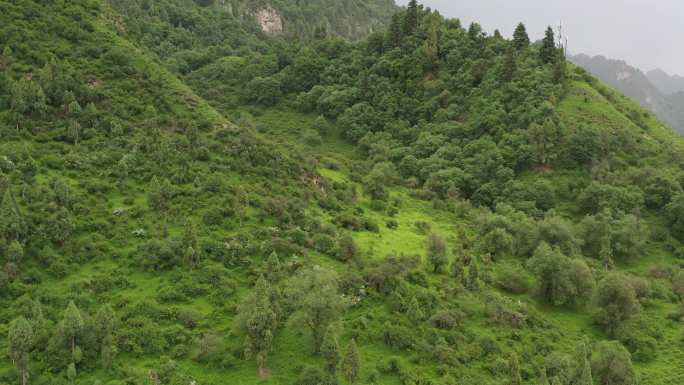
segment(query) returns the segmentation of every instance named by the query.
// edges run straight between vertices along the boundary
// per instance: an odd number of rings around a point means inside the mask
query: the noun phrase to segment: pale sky
[[[660,68],[669,73],[684,75],[684,51],[680,42],[684,35],[684,0],[422,0],[423,4],[439,11],[443,16],[460,18],[465,26],[474,21],[478,22],[489,32],[499,29],[504,36],[510,37],[517,23],[522,21],[526,26],[532,40],[540,39],[547,25],[558,26],[562,21],[564,34],[568,39],[571,54],[584,53],[591,55],[601,54],[610,58],[621,59],[645,71]],[[397,0],[398,4],[405,5],[409,0]]]

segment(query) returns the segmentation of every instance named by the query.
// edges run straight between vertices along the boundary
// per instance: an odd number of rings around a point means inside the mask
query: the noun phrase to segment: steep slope
[[[576,64],[585,68],[597,77],[636,101],[646,108],[655,113],[658,117],[680,133],[684,132],[684,106],[680,102],[677,96],[673,96],[671,92],[665,92],[662,84],[667,83],[671,87],[677,87],[676,79],[666,79],[652,71],[646,74],[622,61],[608,59],[602,56],[592,57],[580,54],[569,58]],[[651,81],[651,77],[656,79],[657,84]]]
[[[6,42],[0,78],[1,155],[0,256],[4,267],[0,282],[0,344],[0,382],[20,383],[23,370],[33,383],[222,384],[482,384],[586,383],[590,371],[597,383],[636,384],[677,383],[684,374],[680,366],[684,275],[677,262],[684,249],[683,141],[645,111],[578,68],[566,65],[554,43],[531,46],[519,32],[515,41],[484,34],[477,24],[466,28],[418,6],[399,13],[388,32],[376,32],[358,43],[332,38],[296,42],[246,33],[241,24],[229,34],[219,28],[226,20],[201,13],[207,2],[183,3],[201,29],[184,35],[165,17],[150,16],[157,2],[130,2],[128,11],[96,1],[46,2],[26,0],[0,4],[0,41]],[[177,44],[179,34],[188,38],[184,54],[160,55],[155,46]],[[210,42],[230,37],[240,42],[224,50]],[[147,23],[156,27],[137,33]]]

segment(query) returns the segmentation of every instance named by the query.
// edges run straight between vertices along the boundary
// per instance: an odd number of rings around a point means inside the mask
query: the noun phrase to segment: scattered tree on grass
[[[427,242],[427,255],[429,260],[433,267],[433,272],[437,273],[441,272],[443,268],[448,262],[447,245],[445,240],[440,235],[435,233],[431,233],[428,237]]]
[[[320,353],[324,332],[329,324],[340,316],[345,306],[342,298],[338,293],[338,277],[336,272],[317,266],[304,268],[289,280],[286,290],[286,294],[292,306],[295,310],[295,317],[312,331],[315,352]]]
[[[326,370],[331,377],[335,377],[337,371],[337,367],[341,357],[335,329],[333,325],[329,325],[326,331],[321,348],[321,355],[325,358],[326,362]]]
[[[237,321],[237,328],[246,336],[245,341],[245,352],[246,356],[255,358],[260,371],[266,367],[268,355],[272,348],[272,343],[278,324],[277,315],[273,309],[274,305],[271,301],[271,289],[268,283],[262,275],[258,280],[253,294],[239,307]]]
[[[630,354],[618,341],[603,341],[598,344],[592,358],[592,371],[599,384],[606,385],[635,385],[638,383],[636,374],[633,367]]]
[[[596,309],[594,313],[594,321],[604,329],[607,334],[614,337],[621,326],[639,312],[640,308],[635,291],[628,278],[623,275],[617,273],[613,273],[604,278],[599,284],[597,288],[595,302]]]

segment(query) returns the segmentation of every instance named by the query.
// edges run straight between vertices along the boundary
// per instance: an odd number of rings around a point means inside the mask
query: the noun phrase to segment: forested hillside
[[[0,384],[488,384],[619,385],[680,383],[684,377],[682,345],[684,226],[684,142],[648,112],[568,62],[550,27],[543,42],[532,46],[522,23],[510,39],[442,16],[415,3],[391,16],[388,2],[329,2],[119,1],[82,0],[62,1],[19,0],[0,3],[0,264]],[[242,10],[272,7],[298,27],[280,34],[264,34]],[[383,31],[366,19],[349,35],[340,27],[319,27],[369,9],[389,22]]]

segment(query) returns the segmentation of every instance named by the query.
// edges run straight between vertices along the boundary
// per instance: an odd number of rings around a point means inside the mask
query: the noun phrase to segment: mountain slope
[[[296,41],[264,36],[203,11],[209,2],[185,2],[182,12],[203,27],[187,33],[169,17],[154,16],[156,2],[128,2],[126,11],[113,2],[78,0],[67,4],[24,0],[0,5],[0,37],[9,44],[3,51],[0,96],[0,193],[0,321],[0,350],[0,383],[20,383],[22,371],[36,384],[86,383],[129,384],[322,384],[343,382],[377,384],[535,384],[547,378],[555,384],[571,385],[591,371],[597,383],[640,384],[676,383],[681,376],[681,298],[684,274],[678,263],[684,249],[683,141],[647,112],[580,69],[565,63],[554,43],[530,46],[520,33],[515,41],[485,34],[476,23],[467,28],[419,6],[400,12],[388,32],[377,32],[355,43],[333,37]],[[183,48],[164,57],[160,45],[176,46],[181,39]]]
[[[684,109],[677,96],[664,91],[663,82],[668,83],[670,87],[676,87],[676,79],[666,80],[653,71],[646,74],[622,61],[608,59],[601,56],[592,57],[580,54],[570,57],[571,61],[585,68],[600,79],[632,98],[654,113],[678,132],[684,132]],[[652,77],[656,82],[651,81]]]
[[[660,69],[655,69],[657,70],[652,70],[646,73],[646,75],[653,85],[657,87],[661,92],[667,95],[679,93],[684,92],[684,78],[678,75],[670,75]]]

